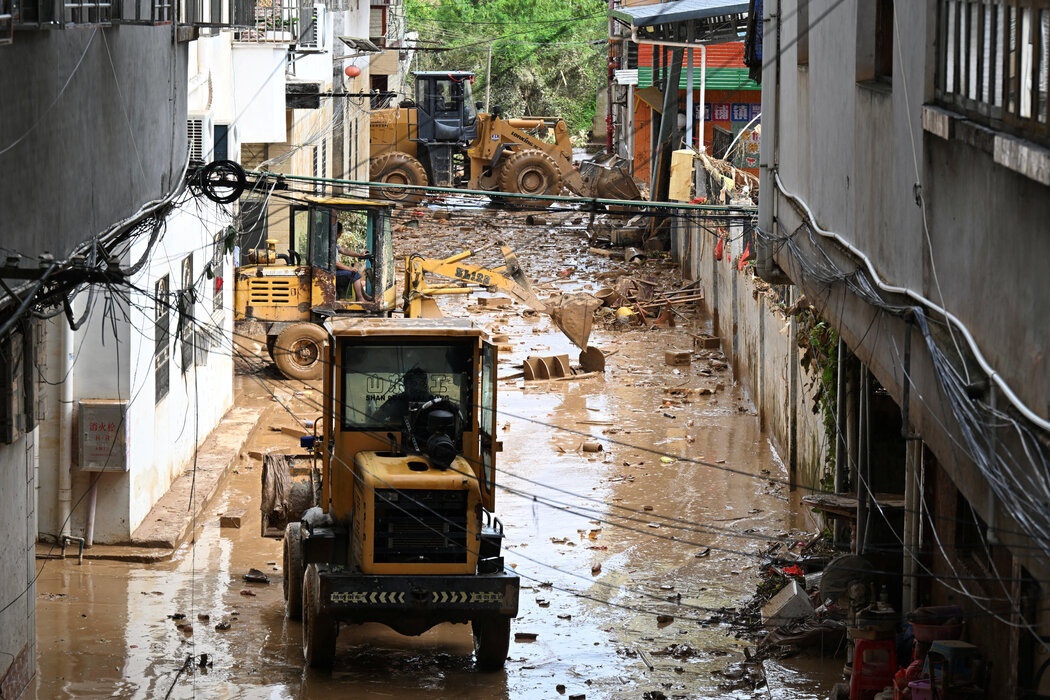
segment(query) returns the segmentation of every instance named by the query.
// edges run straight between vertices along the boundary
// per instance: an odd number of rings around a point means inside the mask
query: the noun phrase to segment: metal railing
[[[1050,126],[1048,118],[1048,94],[1050,90],[1050,0],[939,0],[937,25],[938,53],[936,88],[937,102],[984,124],[1044,144],[1050,144]]]
[[[293,43],[314,46],[319,35],[313,2],[302,2],[295,0],[258,0],[249,11],[252,16],[251,21],[246,23],[245,28],[235,34],[235,41],[258,43]]]

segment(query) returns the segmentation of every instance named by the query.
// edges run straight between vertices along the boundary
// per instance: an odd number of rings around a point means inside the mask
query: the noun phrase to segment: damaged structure
[[[964,638],[991,664],[983,684],[990,697],[1027,697],[1047,693],[1047,582],[1050,578],[1050,422],[1047,359],[1050,331],[1045,306],[1050,290],[1046,275],[1010,263],[1016,257],[1041,261],[1050,257],[1050,132],[1047,127],[1050,6],[1043,2],[893,2],[889,0],[764,0],[751,20],[762,49],[763,128],[757,274],[771,284],[794,284],[839,338],[831,387],[835,468],[829,495],[815,493],[804,499],[833,517],[839,547],[863,558],[897,614],[930,607],[952,610],[954,624],[944,635]]]

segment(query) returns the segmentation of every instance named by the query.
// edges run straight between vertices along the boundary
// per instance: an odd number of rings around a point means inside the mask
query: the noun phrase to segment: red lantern
[[[348,78],[355,78],[361,74],[361,69],[354,65],[348,65],[344,70],[344,72]]]

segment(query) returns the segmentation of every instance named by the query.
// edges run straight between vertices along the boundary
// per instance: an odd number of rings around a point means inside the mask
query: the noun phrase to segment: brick
[[[694,338],[694,349],[699,350],[719,349],[721,342],[719,337],[699,336]]]
[[[220,528],[240,528],[246,516],[246,509],[237,509],[235,510],[227,511],[220,516]]]
[[[665,351],[664,360],[666,365],[677,366],[685,366],[691,364],[691,357],[692,353],[689,351],[675,351],[670,350]]]

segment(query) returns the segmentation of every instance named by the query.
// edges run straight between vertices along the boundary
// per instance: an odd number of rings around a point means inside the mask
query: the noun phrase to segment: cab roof
[[[485,331],[467,319],[440,318],[438,319],[414,318],[337,317],[328,319],[324,325],[333,336],[403,337],[408,336],[482,337],[486,335]]]
[[[454,71],[413,71],[412,75],[416,77],[443,77],[456,76],[454,77],[468,76],[472,77],[476,74],[472,71],[452,70]]]

